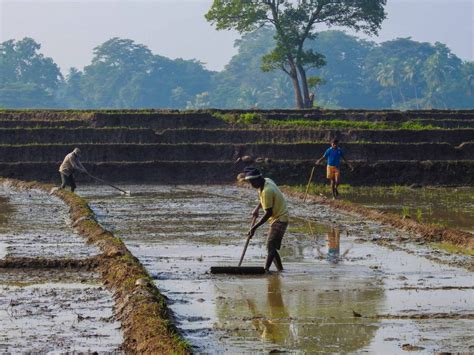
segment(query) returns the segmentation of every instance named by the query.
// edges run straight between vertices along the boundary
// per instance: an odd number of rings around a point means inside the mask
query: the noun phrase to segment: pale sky
[[[216,31],[203,17],[213,0],[36,0],[0,0],[0,42],[12,39],[19,40],[26,36],[31,37],[42,45],[41,53],[52,58],[61,68],[64,73],[72,66],[81,69],[91,61],[93,48],[113,37],[127,38],[149,47],[154,54],[159,54],[171,58],[197,59],[206,64],[207,69],[221,70],[236,52],[233,44],[235,39],[240,37],[236,32]],[[386,9],[388,17],[383,24],[379,36],[370,39],[380,42],[401,37],[410,37],[414,40],[433,43],[437,41],[444,43],[458,56],[465,60],[474,60],[473,46],[474,10],[474,0],[389,0]]]

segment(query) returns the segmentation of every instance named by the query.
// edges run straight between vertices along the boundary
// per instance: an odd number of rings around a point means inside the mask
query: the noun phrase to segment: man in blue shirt
[[[343,150],[338,147],[338,142],[339,143],[337,139],[333,139],[331,143],[331,147],[327,149],[322,157],[316,161],[315,165],[319,165],[323,159],[327,159],[327,177],[330,181],[332,194],[334,199],[338,196],[338,192],[337,188],[340,182],[340,172],[339,168],[341,159],[353,170],[352,165],[345,159]]]

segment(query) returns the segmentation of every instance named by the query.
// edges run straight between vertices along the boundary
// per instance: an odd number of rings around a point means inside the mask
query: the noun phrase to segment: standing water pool
[[[289,201],[291,220],[289,229],[284,239],[281,253],[285,269],[284,273],[265,276],[210,275],[210,266],[237,265],[251,218],[250,214],[257,201],[256,191],[228,186],[172,186],[137,185],[123,187],[133,192],[129,198],[97,186],[85,186],[77,192],[86,197],[101,223],[124,241],[133,254],[140,260],[154,278],[159,289],[167,297],[178,327],[198,353],[291,351],[296,353],[317,352],[344,352],[402,353],[407,349],[430,353],[437,351],[474,351],[472,334],[474,323],[474,286],[472,274],[466,270],[436,263],[414,253],[390,249],[366,241],[376,237],[395,238],[401,232],[384,226],[314,204],[302,205],[301,201]],[[251,241],[243,265],[262,266],[265,258],[264,236],[267,230],[264,225]]]

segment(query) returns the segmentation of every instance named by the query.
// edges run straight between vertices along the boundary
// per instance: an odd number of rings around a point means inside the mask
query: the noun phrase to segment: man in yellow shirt
[[[259,170],[255,168],[245,168],[245,180],[249,181],[254,188],[258,189],[260,202],[253,212],[253,217],[258,218],[261,207],[265,212],[261,219],[252,227],[248,233],[248,237],[252,238],[257,228],[269,221],[270,228],[266,243],[268,253],[265,264],[265,270],[268,272],[273,261],[279,272],[284,271],[278,250],[280,249],[282,240],[288,226],[289,216],[286,202],[283,195],[275,183],[270,178],[264,178]]]

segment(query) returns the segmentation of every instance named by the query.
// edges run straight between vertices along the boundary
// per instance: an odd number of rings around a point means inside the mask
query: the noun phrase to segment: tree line
[[[81,70],[72,67],[64,76],[54,60],[40,53],[41,45],[31,38],[6,41],[0,44],[0,108],[67,108],[71,109],[171,108],[187,109],[216,108],[295,108],[294,78],[283,71],[269,70],[279,61],[274,52],[278,45],[278,38],[273,28],[264,26],[244,34],[236,43],[238,51],[221,72],[208,71],[204,64],[196,60],[172,59],[153,53],[146,46],[129,39],[113,38],[94,48],[92,62]],[[311,105],[328,108],[408,109],[451,108],[474,108],[474,62],[460,60],[446,45],[417,42],[409,38],[401,38],[377,44],[342,32],[330,30],[318,33],[304,43],[304,53],[316,53],[321,63],[305,69],[307,86],[301,99],[306,102],[312,97]]]

